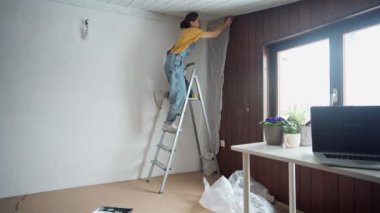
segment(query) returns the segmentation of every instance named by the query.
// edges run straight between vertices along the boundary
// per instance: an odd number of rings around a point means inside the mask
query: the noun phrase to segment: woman
[[[232,22],[232,18],[230,17],[225,18],[224,22],[219,25],[211,31],[204,31],[200,29],[201,25],[199,15],[195,12],[190,12],[180,24],[181,32],[179,37],[171,49],[167,51],[166,61],[164,67],[165,73],[170,85],[169,88],[169,92],[170,108],[165,122],[162,129],[166,131],[173,132],[177,131],[177,127],[174,123],[177,115],[180,114],[186,97],[186,85],[184,73],[185,64],[184,61],[194,47],[196,42],[201,38],[217,38],[224,30],[224,29],[230,26]]]

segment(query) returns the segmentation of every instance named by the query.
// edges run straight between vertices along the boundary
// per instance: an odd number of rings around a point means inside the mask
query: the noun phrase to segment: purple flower
[[[273,124],[277,122],[285,121],[285,119],[279,116],[275,116],[277,117],[269,117],[264,121],[268,122],[273,123]]]
[[[265,125],[269,125],[273,126],[274,125],[278,126],[282,126],[286,124],[287,123],[286,119],[283,118],[279,116],[274,116],[276,117],[269,117],[265,119],[265,121],[260,122],[260,124]]]

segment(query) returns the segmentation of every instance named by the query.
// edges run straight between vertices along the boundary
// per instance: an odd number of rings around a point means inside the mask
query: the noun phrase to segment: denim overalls
[[[186,97],[186,83],[184,74],[185,62],[185,58],[189,55],[191,51],[195,46],[194,42],[188,48],[177,54],[173,54],[168,51],[164,67],[165,73],[167,78],[169,82],[169,92],[170,108],[167,117],[166,121],[170,122],[174,122],[176,118],[177,114],[180,114]]]

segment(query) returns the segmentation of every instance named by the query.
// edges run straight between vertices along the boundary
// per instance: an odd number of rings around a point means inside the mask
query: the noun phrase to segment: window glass
[[[280,116],[285,116],[292,109],[296,108],[307,111],[306,119],[310,119],[309,110],[310,106],[325,106],[329,105],[330,72],[329,57],[329,39],[325,39],[319,41],[300,46],[280,51],[277,53],[278,77],[278,112]]]
[[[380,47],[380,25],[375,25],[370,27],[347,33],[343,35],[343,52],[344,60],[343,58],[344,80],[343,82],[344,86],[344,97],[343,101],[345,105],[380,105],[380,53],[379,55]]]

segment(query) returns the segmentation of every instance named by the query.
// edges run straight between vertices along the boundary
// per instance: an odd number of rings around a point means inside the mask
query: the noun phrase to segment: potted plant
[[[306,123],[306,115],[308,112],[308,107],[296,105],[294,105],[287,114],[289,117],[288,116],[288,121],[292,121],[293,123],[298,124],[299,130],[300,135],[301,133],[300,145],[305,146],[310,146],[311,144],[311,130],[310,121]]]
[[[284,146],[288,148],[295,147],[299,147],[301,138],[300,129],[300,125],[295,121],[290,118],[287,123],[287,124],[283,126],[283,142]]]
[[[287,124],[287,122],[284,118],[278,116],[274,117],[268,117],[263,121],[259,123],[264,126],[263,127],[265,140],[266,141],[268,145],[282,145],[283,139],[283,131],[282,127]]]

